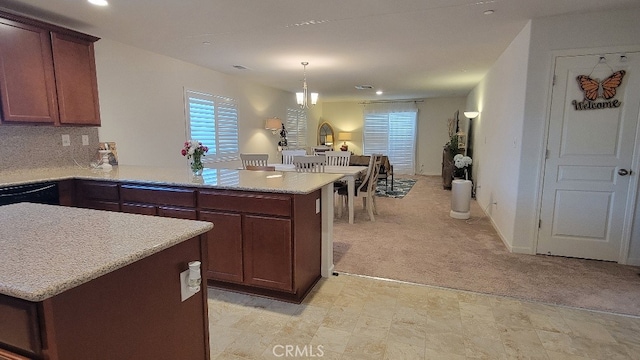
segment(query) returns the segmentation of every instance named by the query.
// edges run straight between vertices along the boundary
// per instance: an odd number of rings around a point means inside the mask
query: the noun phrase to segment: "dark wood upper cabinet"
[[[98,38],[17,15],[0,11],[0,101],[2,122],[7,123],[64,125],[85,125],[100,126],[100,120],[94,52],[93,44]]]
[[[66,35],[51,33],[53,58],[55,72],[60,124],[89,125],[100,125],[100,119],[93,42]]]
[[[32,26],[5,19],[0,18],[0,96],[2,111],[2,121],[7,122],[32,123],[43,123],[54,124],[58,118],[58,112],[53,63],[49,31]]]

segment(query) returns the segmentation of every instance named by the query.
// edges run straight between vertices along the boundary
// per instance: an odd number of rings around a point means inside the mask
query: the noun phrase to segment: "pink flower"
[[[181,153],[184,157],[185,155],[186,157],[187,151],[186,149],[182,149],[181,152]]]

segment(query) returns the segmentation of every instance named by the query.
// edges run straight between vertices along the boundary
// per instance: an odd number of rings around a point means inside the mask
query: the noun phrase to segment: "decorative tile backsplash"
[[[69,127],[0,125],[0,171],[47,167],[74,166],[76,162],[82,166],[87,166],[98,157],[98,127]],[[71,146],[62,146],[62,134],[68,134],[71,141]],[[90,145],[82,146],[82,135],[88,135]]]

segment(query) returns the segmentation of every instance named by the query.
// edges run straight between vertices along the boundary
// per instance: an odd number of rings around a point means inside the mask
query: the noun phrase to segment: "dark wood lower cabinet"
[[[321,213],[316,211],[316,203],[320,198],[320,190],[307,194],[282,194],[213,190],[200,190],[198,197],[198,206],[204,209],[200,211],[200,219],[213,222],[215,227],[210,233],[208,242],[209,266],[207,273],[210,285],[227,289],[272,297],[287,301],[300,302],[321,276]]]
[[[81,180],[76,183],[76,197],[75,201],[78,206],[91,209],[113,211],[120,211],[120,203],[119,186],[117,182],[97,181],[91,181]]]
[[[293,268],[292,264],[293,242],[291,236],[291,220],[253,215],[246,215],[243,219],[242,233],[243,241],[245,283],[249,285],[292,292],[293,288]]]
[[[207,246],[207,251],[209,262],[205,274],[207,278],[212,279],[231,282],[240,284],[244,282],[243,255],[242,216],[236,213],[227,213],[208,211],[201,211],[199,219],[214,223],[214,230],[210,231]]]
[[[75,187],[65,184],[64,189],[75,189],[77,194],[74,200],[78,206],[90,208],[140,214],[209,221],[215,225],[209,233],[205,251],[209,261],[203,275],[209,280],[209,285],[272,297],[288,301],[300,302],[320,277],[321,257],[321,216],[315,204],[320,198],[320,190],[307,194],[288,194],[196,188],[101,181],[77,180]]]
[[[32,302],[0,295],[0,359],[21,360],[26,358],[39,360],[136,359],[209,359],[209,345],[207,295],[206,288],[182,302],[180,296],[180,273],[188,268],[188,261],[199,260],[206,265],[207,260],[204,254],[206,235],[201,235],[178,244],[40,302]]]

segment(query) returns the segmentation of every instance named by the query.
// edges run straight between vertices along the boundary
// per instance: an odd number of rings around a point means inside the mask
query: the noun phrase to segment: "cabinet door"
[[[215,228],[208,233],[207,240],[208,268],[206,277],[214,280],[229,281],[238,283],[242,283],[244,279],[243,273],[242,223],[240,214],[204,211],[200,211],[200,220],[212,222]]]
[[[244,215],[242,232],[243,238],[245,284],[266,288],[282,290],[290,292],[293,290],[292,248],[291,229],[291,221],[287,219],[261,216]]]
[[[58,118],[53,62],[51,52],[51,45],[48,31],[31,26],[0,18],[0,99],[2,110],[2,121],[7,122],[36,123],[55,123]]]
[[[92,42],[61,34],[51,33],[52,47],[60,120],[60,124],[93,125],[100,125],[100,119],[93,44]]]
[[[79,180],[76,184],[77,193],[76,193],[78,205],[81,207],[101,210],[116,211],[120,211],[118,183],[112,182],[104,182],[88,180]]]

